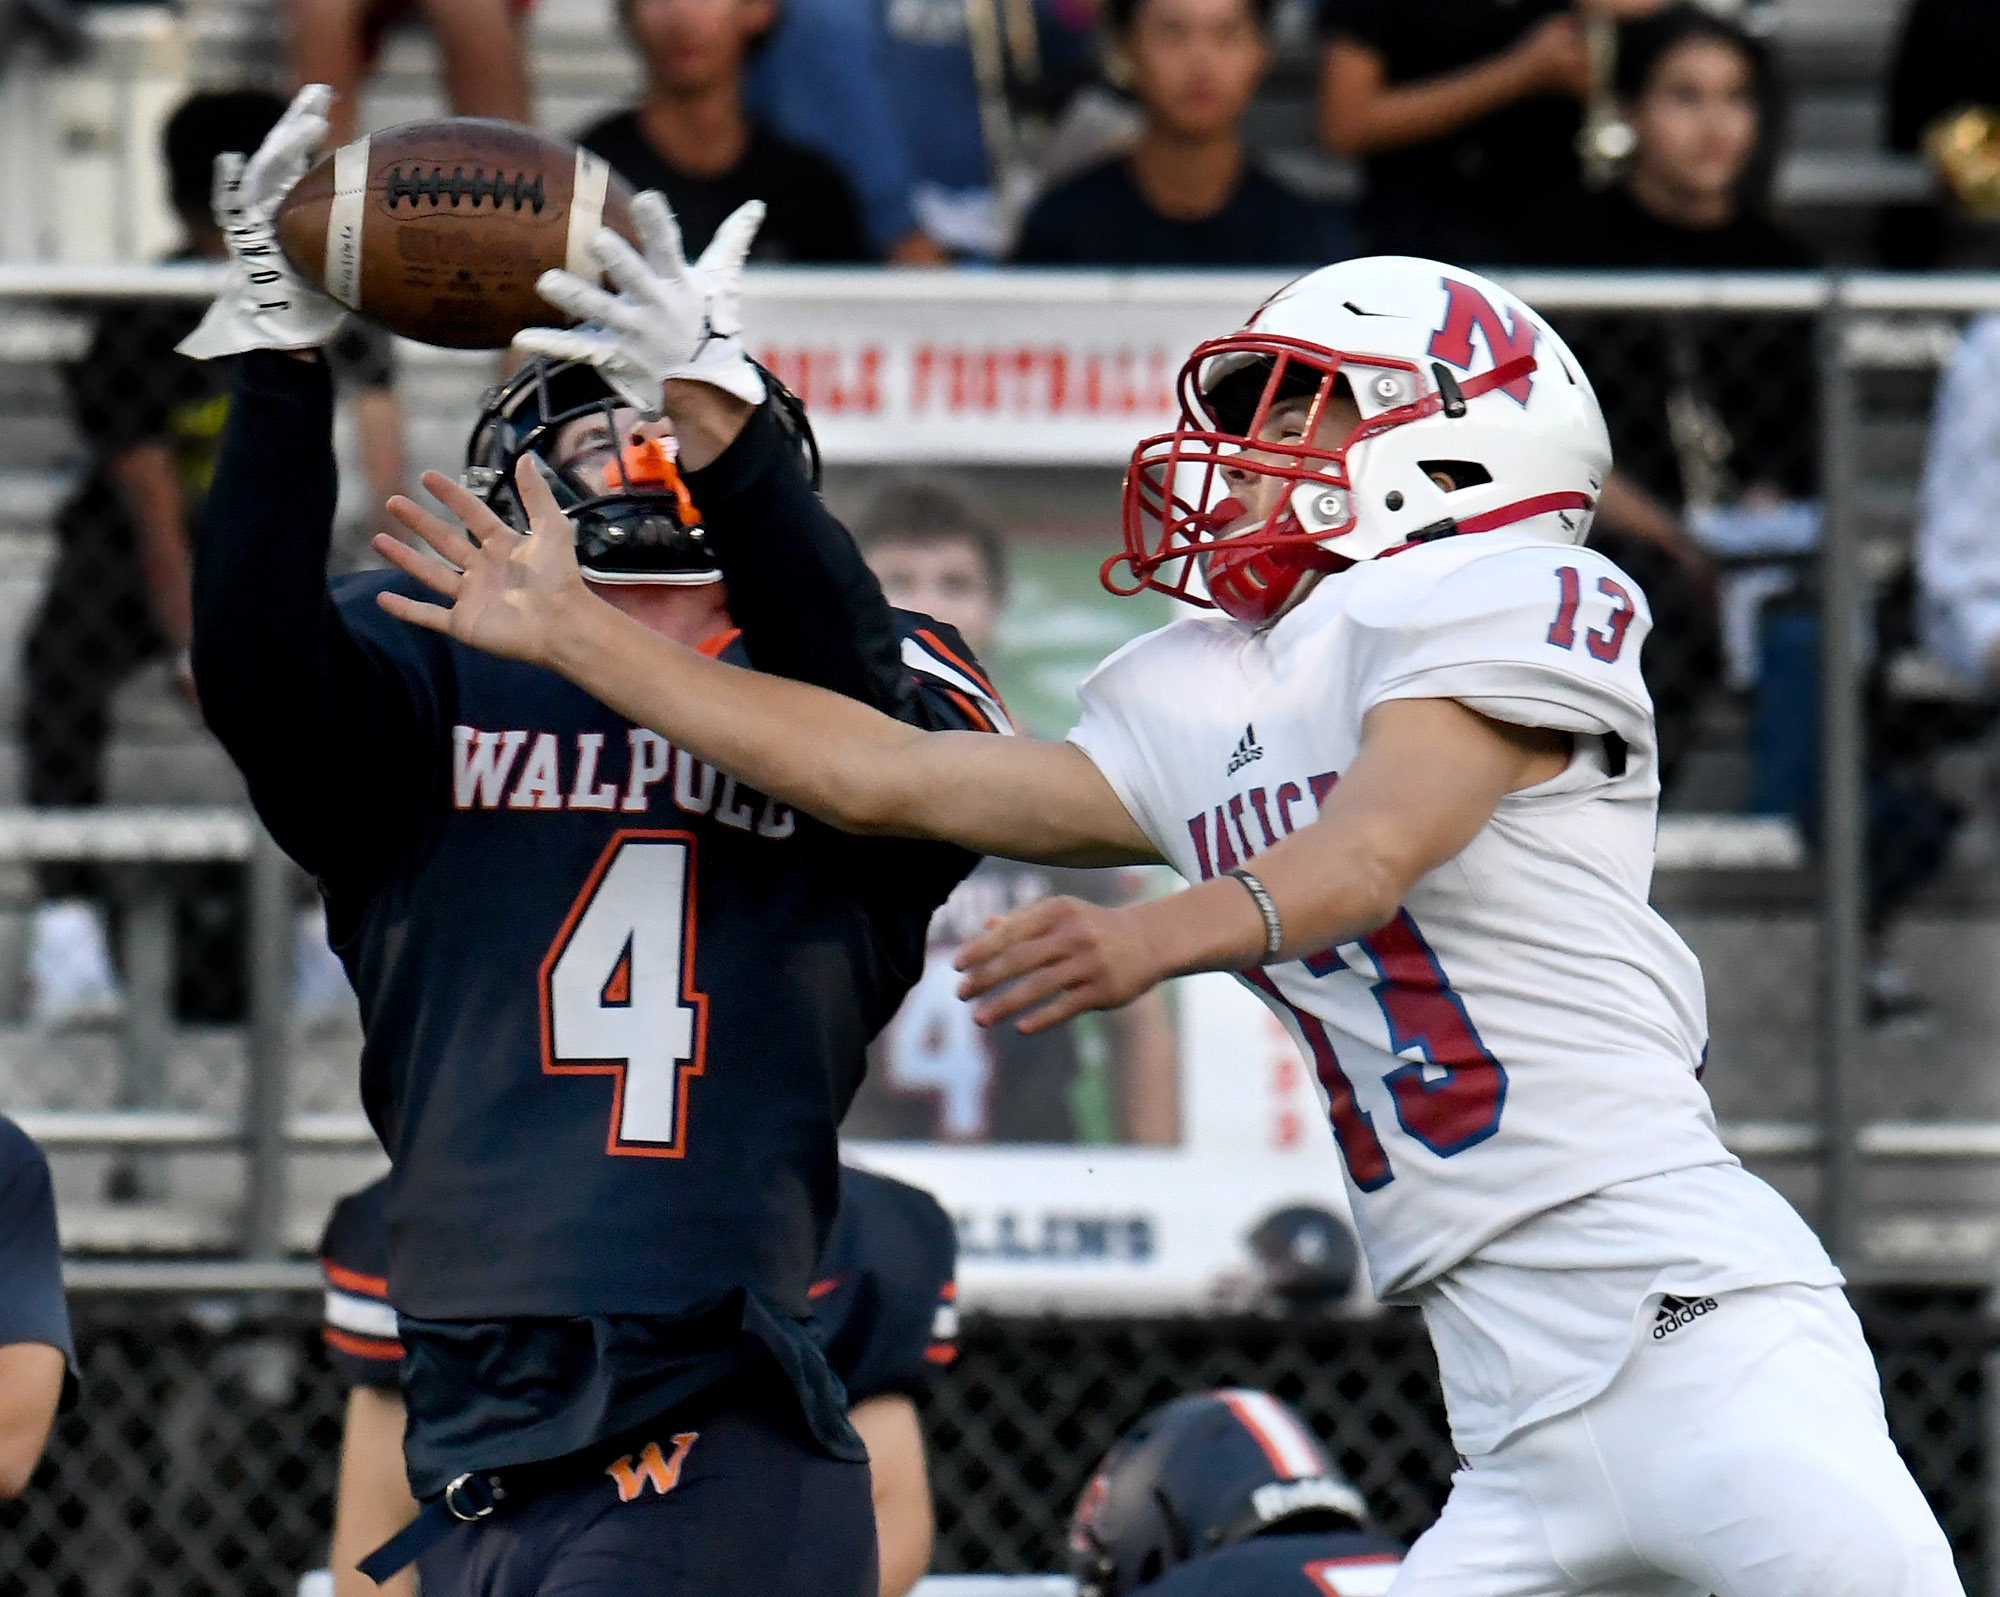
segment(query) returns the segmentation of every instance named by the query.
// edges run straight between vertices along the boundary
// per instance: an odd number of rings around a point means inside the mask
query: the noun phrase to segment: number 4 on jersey
[[[693,989],[695,840],[689,832],[628,830],[618,833],[604,849],[541,966],[543,1070],[550,1075],[611,1075],[615,1083],[606,1150],[609,1154],[677,1158],[685,1154],[688,1078],[703,1073],[707,998]]]

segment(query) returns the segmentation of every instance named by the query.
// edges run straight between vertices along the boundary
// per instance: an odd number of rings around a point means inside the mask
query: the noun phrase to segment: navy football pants
[[[518,1510],[455,1531],[419,1562],[424,1597],[876,1597],[878,1587],[876,1537],[868,1466],[827,1458],[782,1420],[755,1410],[730,1408],[683,1429],[667,1418],[655,1436],[597,1479],[546,1493]]]

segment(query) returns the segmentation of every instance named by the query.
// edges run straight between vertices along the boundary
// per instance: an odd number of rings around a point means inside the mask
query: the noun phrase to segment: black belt
[[[464,1473],[455,1478],[439,1496],[424,1504],[410,1524],[358,1564],[359,1572],[379,1585],[419,1559],[460,1526],[480,1522],[505,1509],[515,1509],[548,1492],[600,1478],[612,1463],[633,1451],[635,1435],[649,1436],[660,1428],[661,1421],[653,1421],[644,1428],[556,1460]]]
[[[451,1481],[440,1495],[423,1504],[414,1520],[355,1567],[377,1585],[411,1565],[462,1525],[477,1523],[521,1507],[548,1492],[601,1479],[616,1460],[636,1452],[664,1431],[689,1428],[725,1408],[773,1402],[772,1397],[759,1391],[753,1374],[738,1370],[651,1419],[616,1436],[555,1459],[463,1473]]]

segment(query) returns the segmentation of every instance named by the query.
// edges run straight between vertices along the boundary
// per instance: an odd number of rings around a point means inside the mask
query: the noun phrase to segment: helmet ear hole
[[[1479,462],[1463,460],[1424,460],[1417,462],[1418,468],[1435,481],[1443,492],[1450,493],[1489,483],[1493,480],[1491,472]]]

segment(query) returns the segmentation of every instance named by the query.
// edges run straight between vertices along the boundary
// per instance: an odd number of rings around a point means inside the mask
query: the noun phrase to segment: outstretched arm
[[[572,531],[530,458],[523,460],[516,477],[534,531],[516,534],[468,492],[436,472],[425,475],[424,486],[464,524],[455,528],[401,496],[389,509],[446,564],[386,537],[375,540],[381,556],[451,601],[449,609],[385,592],[379,602],[391,615],[480,648],[554,669],[614,710],[769,794],[846,831],[950,841],[972,850],[1049,863],[1096,865],[1153,860],[1157,853],[1089,758],[1071,745],[969,733],[925,732],[826,690],[722,664],[666,640],[590,594],[575,565]]]
[[[1380,704],[1365,718],[1361,748],[1315,820],[1249,862],[1277,909],[1284,937],[1276,956],[1266,957],[1266,925],[1244,883],[1220,877],[1169,897],[1111,910],[1072,898],[1048,898],[1004,918],[960,950],[961,996],[972,999],[1007,988],[976,1011],[983,1026],[1018,1016],[1022,1032],[1042,1031],[1089,1010],[1118,1008],[1170,977],[1208,970],[1236,970],[1297,959],[1356,940],[1392,919],[1417,880],[1466,848],[1508,793],[1559,775],[1571,755],[1567,734],[1492,721],[1450,699],[1411,699]]]

